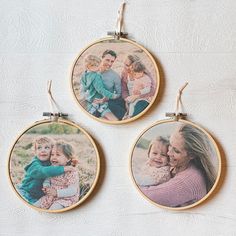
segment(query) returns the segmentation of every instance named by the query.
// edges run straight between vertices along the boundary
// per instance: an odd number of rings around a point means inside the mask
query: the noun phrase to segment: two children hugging
[[[38,207],[52,210],[64,208],[76,203],[79,199],[79,195],[80,191],[79,186],[79,178],[77,169],[75,167],[78,161],[74,158],[72,145],[62,142],[58,142],[54,143],[51,139],[45,136],[46,137],[37,137],[34,141],[34,146],[35,154],[32,161],[25,168],[25,175],[21,184],[17,188],[18,192],[32,205]]]
[[[150,143],[148,151],[147,161],[146,161],[144,166],[136,177],[136,180],[139,186],[152,186],[161,184],[170,180],[171,176],[171,173],[169,163],[169,158],[167,154],[169,145],[169,141],[163,137],[159,136],[156,138]]]

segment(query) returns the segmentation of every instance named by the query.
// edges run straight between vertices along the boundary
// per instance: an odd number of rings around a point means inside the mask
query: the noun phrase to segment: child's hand
[[[132,96],[128,96],[125,100],[129,103],[131,103],[135,101],[138,97],[137,95],[130,95]]]
[[[46,189],[46,194],[53,197],[57,197],[57,190],[55,188],[49,187],[47,188]]]
[[[64,172],[69,172],[76,171],[76,168],[72,166],[65,166],[64,168]]]
[[[44,187],[43,186],[42,190],[46,195],[46,189],[49,187]]]

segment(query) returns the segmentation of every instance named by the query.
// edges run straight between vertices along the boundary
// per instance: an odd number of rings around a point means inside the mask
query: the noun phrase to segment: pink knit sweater
[[[149,198],[158,204],[170,207],[181,207],[189,205],[194,203],[198,201],[204,197],[207,193],[206,186],[204,178],[201,173],[194,165],[190,165],[188,168],[181,172],[180,172],[167,182],[156,186],[144,187],[140,187],[142,192]]]

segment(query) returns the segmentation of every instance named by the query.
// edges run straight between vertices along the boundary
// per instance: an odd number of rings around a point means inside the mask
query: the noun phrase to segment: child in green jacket
[[[85,98],[87,102],[87,111],[95,116],[96,112],[99,112],[101,116],[102,117],[109,120],[117,120],[117,119],[113,114],[108,107],[108,102],[104,102],[100,104],[95,103],[95,99],[107,98],[108,99],[115,99],[119,97],[120,96],[115,93],[113,93],[106,89],[105,84],[104,86],[103,79],[101,73],[99,73],[99,67],[101,63],[101,59],[96,56],[92,55],[90,55],[85,58],[85,64],[86,70],[82,75],[81,79],[82,89],[83,90],[85,94]]]
[[[34,141],[35,155],[33,159],[30,164],[29,164],[24,168],[26,172],[21,184],[16,187],[21,196],[31,204],[33,204],[40,198],[46,194],[42,191],[43,183],[46,178],[51,177],[57,176],[69,171],[73,171],[73,167],[69,166],[51,166],[50,159],[53,142],[52,140],[45,136],[37,137]]]

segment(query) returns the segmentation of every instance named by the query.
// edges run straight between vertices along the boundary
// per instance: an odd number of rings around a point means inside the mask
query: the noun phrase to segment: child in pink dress
[[[65,172],[64,174],[46,179],[43,185],[43,190],[46,195],[41,198],[35,205],[41,208],[52,210],[62,209],[70,206],[78,202],[80,190],[79,185],[79,179],[78,172],[75,167],[75,170],[70,172]],[[56,142],[52,150],[50,161],[52,166],[66,166],[70,165],[74,166],[77,164],[77,160],[73,156],[73,149],[71,145],[63,142]]]
[[[148,150],[148,158],[144,166],[143,167],[135,177],[135,179],[138,185],[143,186],[152,186],[161,184],[170,180],[171,176],[170,170],[170,166],[168,165],[169,161],[168,155],[167,155],[169,143],[168,140],[160,136],[151,142],[151,143]]]
[[[127,113],[124,119],[132,117],[134,112],[135,107],[138,102],[144,100],[149,103],[150,101],[150,97],[146,97],[143,95],[148,94],[146,95],[150,94],[152,82],[150,77],[146,74],[145,75],[146,68],[142,62],[140,61],[135,61],[131,66],[131,73],[132,75],[127,77],[127,84],[129,96],[125,99],[126,103]]]

